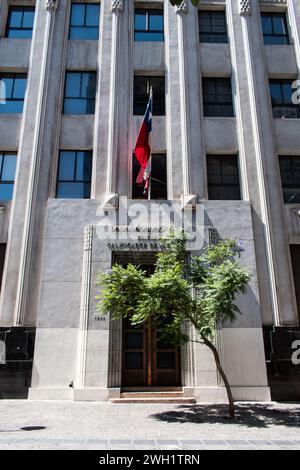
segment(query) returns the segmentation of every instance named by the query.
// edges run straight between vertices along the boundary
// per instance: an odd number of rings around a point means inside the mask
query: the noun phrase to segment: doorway
[[[122,324],[122,388],[127,387],[160,387],[181,386],[181,380],[180,348],[173,345],[165,339],[162,339],[160,333],[162,326],[149,322],[142,325],[133,326],[128,319],[123,319]],[[139,266],[150,276],[154,270],[154,264],[144,264],[140,263]]]

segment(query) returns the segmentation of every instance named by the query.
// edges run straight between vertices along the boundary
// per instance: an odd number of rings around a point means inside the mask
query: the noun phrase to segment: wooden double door
[[[122,387],[173,386],[179,386],[181,381],[180,360],[180,348],[172,346],[168,341],[160,339],[159,330],[155,325],[146,324],[136,327],[132,326],[128,320],[123,320],[123,343],[122,378]]]

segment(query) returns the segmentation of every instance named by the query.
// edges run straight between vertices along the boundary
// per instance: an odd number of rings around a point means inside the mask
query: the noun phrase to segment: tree
[[[112,315],[112,319],[116,320],[126,316],[132,324],[137,325],[147,321],[158,326],[162,337],[176,345],[189,341],[200,343],[206,346],[212,351],[217,369],[225,384],[229,405],[229,417],[233,419],[235,414],[233,397],[228,379],[222,367],[218,351],[214,343],[216,326],[228,321],[232,322],[240,312],[235,303],[236,294],[245,293],[252,274],[246,269],[241,267],[236,259],[242,250],[236,240],[221,241],[215,245],[206,246],[200,256],[191,256],[188,263],[185,249],[186,241],[184,234],[173,230],[162,241],[162,251],[158,253],[154,272],[149,278],[139,266],[131,264],[126,267],[115,265],[107,273],[98,275],[98,282],[101,287],[101,292],[97,297],[99,301],[97,308],[98,312]],[[192,339],[188,334],[188,325],[193,325],[197,334],[196,339]]]

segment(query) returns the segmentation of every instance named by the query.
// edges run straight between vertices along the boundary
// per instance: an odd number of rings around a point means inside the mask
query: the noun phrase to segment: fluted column
[[[84,233],[83,258],[82,267],[81,296],[79,327],[78,350],[77,376],[76,385],[77,388],[84,388],[85,384],[86,359],[87,351],[87,340],[88,330],[89,310],[90,298],[91,276],[92,245],[93,243],[93,225],[85,226]]]

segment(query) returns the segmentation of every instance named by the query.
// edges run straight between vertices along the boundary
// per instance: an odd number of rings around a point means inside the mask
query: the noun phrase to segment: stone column
[[[7,255],[10,262],[4,273],[1,306],[2,315],[1,319],[3,324],[26,325],[35,323],[37,301],[39,284],[38,277],[41,259],[42,236],[46,202],[48,197],[49,178],[52,153],[53,129],[48,126],[48,122],[54,122],[57,111],[57,83],[53,81],[49,93],[51,77],[57,79],[57,74],[61,72],[61,49],[62,40],[57,33],[56,27],[64,35],[64,5],[58,9],[59,4],[58,0],[44,0],[36,3],[35,29],[33,36],[31,50],[31,67],[28,72],[27,85],[20,136],[14,195],[12,204],[8,240]],[[55,50],[54,41],[59,41],[59,51]],[[47,117],[44,113],[47,108]]]
[[[196,197],[192,194],[198,194],[200,198],[204,198],[206,194],[204,171],[205,167],[205,152],[203,142],[203,122],[201,122],[200,109],[200,87],[199,42],[197,31],[198,14],[198,10],[190,6],[188,1],[184,0],[180,5],[176,7],[178,31],[178,60],[180,87],[180,107],[181,129],[181,137],[183,192],[182,196],[183,200],[183,205],[195,205]]]
[[[263,320],[264,324],[287,325],[293,325],[296,321],[296,310],[294,297],[291,289],[292,279],[288,249],[288,242],[286,234],[282,228],[285,224],[280,174],[275,136],[274,124],[269,96],[267,68],[262,37],[260,15],[258,2],[243,1],[237,2],[228,0],[227,13],[229,19],[233,61],[234,77],[238,91],[236,96],[237,106],[237,123],[239,139],[241,145],[241,161],[244,191],[244,199],[248,194],[252,204],[256,254]]]
[[[99,57],[98,98],[95,119],[94,145],[97,157],[93,170],[94,175],[92,187],[92,195],[96,198],[104,197],[104,203],[107,209],[117,208],[118,204],[117,183],[117,173],[119,128],[118,124],[119,96],[119,88],[121,80],[121,69],[120,62],[122,59],[122,50],[125,44],[121,44],[121,15],[123,15],[123,0],[104,0],[101,4],[102,11],[101,18],[101,36],[99,46]]]
[[[80,310],[79,327],[78,350],[78,357],[76,387],[80,389],[85,387],[86,358],[87,352],[87,343],[89,312],[91,277],[92,246],[93,240],[93,225],[85,226],[84,235],[83,257],[82,268],[82,274],[81,301]]]

